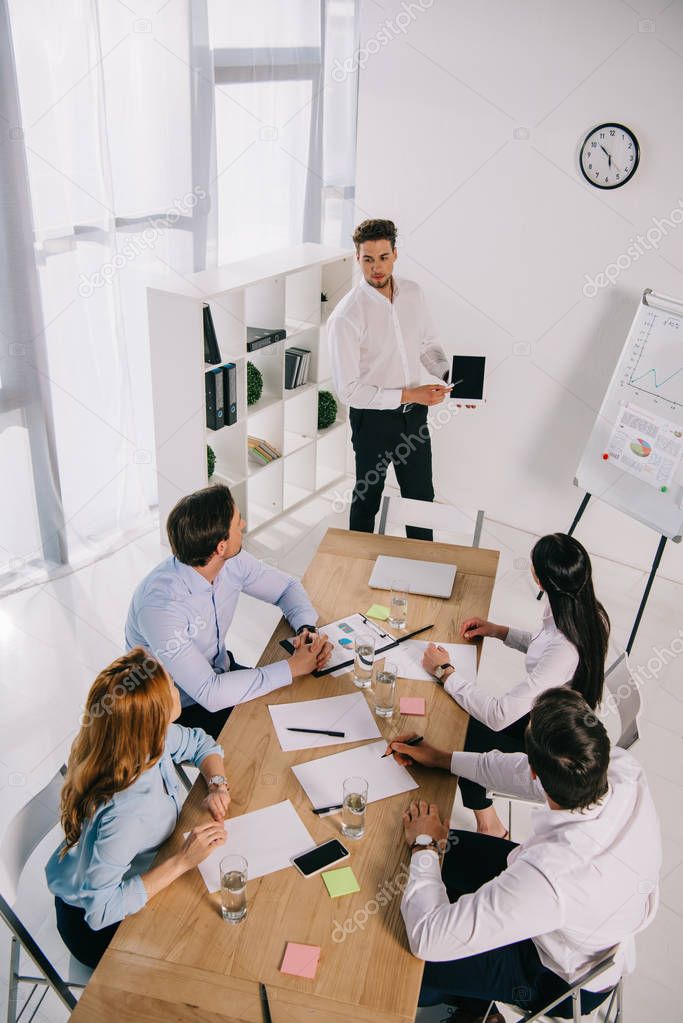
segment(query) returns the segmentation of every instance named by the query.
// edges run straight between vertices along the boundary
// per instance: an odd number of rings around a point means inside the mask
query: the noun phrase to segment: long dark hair
[[[540,537],[532,550],[531,558],[535,573],[548,598],[556,626],[578,650],[579,662],[570,686],[583,696],[593,711],[601,701],[604,681],[604,668],[610,630],[610,620],[603,606],[596,600],[592,580],[592,569],[589,555],[583,546],[574,538],[562,533],[556,533]]]

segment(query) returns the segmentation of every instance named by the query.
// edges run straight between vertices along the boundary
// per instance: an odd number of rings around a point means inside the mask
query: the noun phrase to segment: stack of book
[[[308,372],[310,360],[310,350],[297,347],[289,347],[285,353],[285,389],[293,389],[307,383]]]
[[[281,457],[281,453],[273,446],[264,440],[256,437],[248,436],[248,450],[250,460],[260,465],[267,465],[272,461]]]

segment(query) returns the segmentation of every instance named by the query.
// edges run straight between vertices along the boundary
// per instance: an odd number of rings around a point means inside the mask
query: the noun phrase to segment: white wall
[[[489,357],[488,405],[475,413],[464,413],[434,437],[436,491],[453,502],[484,507],[492,517],[542,533],[567,528],[583,494],[572,486],[573,476],[642,290],[646,287],[683,298],[683,226],[668,228],[668,235],[591,299],[582,294],[586,282],[627,251],[630,241],[683,202],[683,2],[662,0],[475,0],[363,1],[356,215],[394,218],[401,234],[398,271],[424,285],[446,350]],[[577,146],[591,127],[610,119],[633,128],[641,144],[641,164],[631,182],[607,195],[584,183],[577,166]],[[597,501],[587,512],[577,535],[593,550],[642,567],[650,564],[657,535]],[[661,572],[683,579],[683,549],[670,544]]]

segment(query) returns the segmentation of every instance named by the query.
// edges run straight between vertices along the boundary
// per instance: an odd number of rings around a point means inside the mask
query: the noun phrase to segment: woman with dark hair
[[[531,553],[532,576],[547,596],[541,628],[534,634],[478,618],[470,618],[463,623],[462,636],[468,640],[484,637],[500,638],[507,646],[525,653],[525,677],[500,697],[483,692],[476,683],[456,680],[445,648],[430,643],[424,654],[423,665],[470,716],[464,750],[474,752],[484,752],[495,749],[505,752],[523,752],[525,731],[534,698],[549,688],[566,685],[581,694],[593,710],[601,703],[610,623],[606,610],[595,598],[590,558],[584,547],[574,538],[561,532],[539,538]],[[484,789],[471,781],[462,778],[459,782],[464,805],[474,811],[479,832],[505,837],[507,833]]]
[[[101,670],[90,689],[80,730],[72,746],[61,798],[61,821],[66,838],[45,866],[48,886],[54,896],[59,934],[73,955],[87,966],[96,967],[122,919],[140,910],[153,896],[203,860],[226,840],[224,820],[231,800],[224,775],[223,750],[202,729],[189,729],[173,723],[180,714],[179,692],[159,661],[139,646]],[[205,778],[208,792],[203,804],[213,820],[192,828],[180,850],[155,866],[150,865],[159,848],[174,831],[181,808],[178,779],[172,763],[191,761]]]

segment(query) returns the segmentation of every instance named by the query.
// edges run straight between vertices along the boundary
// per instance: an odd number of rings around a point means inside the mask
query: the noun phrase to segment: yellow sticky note
[[[344,867],[322,873],[322,877],[330,896],[334,898],[360,891],[360,887],[351,868],[352,867]]]
[[[382,621],[388,620],[389,614],[389,609],[383,605],[373,604],[366,613],[366,617],[373,618]]]

